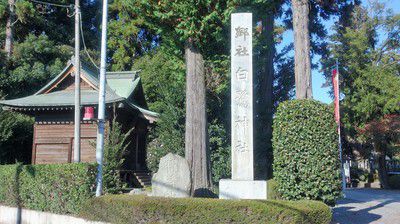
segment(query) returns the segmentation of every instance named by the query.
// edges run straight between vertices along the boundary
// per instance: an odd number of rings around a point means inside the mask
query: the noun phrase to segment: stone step
[[[134,174],[136,178],[142,186],[143,187],[147,186],[151,186],[151,174],[149,172],[143,171],[135,171]]]
[[[151,178],[151,176],[149,175],[142,175],[144,174],[140,175],[135,174],[136,177],[144,178],[148,178],[147,177]]]
[[[144,182],[151,182],[151,179],[149,178],[144,179],[140,178],[138,178],[139,181]]]
[[[135,174],[144,174],[148,175],[151,173],[147,171],[134,171]]]
[[[152,177],[148,174],[134,174],[135,176],[143,178],[148,177]]]
[[[141,184],[143,187],[150,186],[151,186],[151,182],[143,182],[145,183],[141,182]]]

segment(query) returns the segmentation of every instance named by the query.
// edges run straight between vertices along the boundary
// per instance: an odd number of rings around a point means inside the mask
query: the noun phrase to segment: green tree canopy
[[[361,6],[353,6],[352,13],[344,14],[342,19],[335,26],[335,32],[331,37],[332,42],[330,46],[331,57],[324,60],[325,68],[325,75],[330,79],[330,69],[336,58],[339,62],[340,86],[344,97],[341,103],[342,121],[344,128],[345,141],[349,147],[367,158],[371,156],[371,152],[375,152],[377,156],[379,176],[382,185],[387,188],[386,157],[389,148],[387,144],[383,147],[370,139],[363,138],[362,130],[371,122],[380,120],[386,115],[395,115],[400,113],[400,66],[398,62],[400,58],[400,15],[393,14],[390,10],[386,10],[383,4],[373,2],[369,9]]]

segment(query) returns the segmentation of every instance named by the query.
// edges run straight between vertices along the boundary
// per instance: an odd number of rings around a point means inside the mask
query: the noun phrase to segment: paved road
[[[339,201],[337,206],[333,210],[333,223],[344,224],[400,224],[400,191],[396,190],[366,189],[351,189],[345,191],[346,198]]]

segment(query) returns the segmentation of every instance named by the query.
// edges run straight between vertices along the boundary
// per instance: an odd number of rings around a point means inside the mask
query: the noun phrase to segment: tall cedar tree
[[[311,59],[317,54],[323,56],[327,55],[327,43],[325,39],[327,35],[327,31],[321,21],[329,19],[331,15],[337,15],[341,13],[341,9],[343,5],[346,5],[349,0],[291,0],[291,8],[288,13],[291,17],[291,21],[285,21],[288,25],[293,27],[294,35],[294,45],[295,55],[294,59],[296,98],[301,99],[308,98],[312,98],[312,84],[311,69],[316,67],[317,65],[313,64]]]

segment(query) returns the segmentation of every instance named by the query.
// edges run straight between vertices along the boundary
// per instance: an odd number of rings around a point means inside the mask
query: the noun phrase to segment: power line
[[[87,49],[84,36],[83,32],[82,17],[82,13],[79,14],[80,18],[80,27],[82,40],[84,48],[84,50],[92,64],[98,69],[99,69],[99,65],[98,67],[97,65],[94,61],[92,57],[90,55]]]
[[[83,41],[84,50],[92,64],[98,69],[99,69],[99,67],[95,62],[94,60],[90,55],[88,51],[83,33],[82,17],[82,13],[80,11],[79,15],[80,19],[80,25],[79,23],[81,33],[82,43]],[[74,6],[73,4],[67,5],[63,4],[59,4],[47,2],[42,1],[38,0],[28,0],[30,1],[38,4],[42,4],[59,7],[65,8],[70,9],[68,8],[73,8]],[[74,15],[68,15],[68,17],[72,17]]]
[[[48,2],[46,2],[38,0],[29,0],[29,1],[39,4],[43,4],[53,6],[65,8],[72,8],[75,6],[72,4],[67,5],[63,4],[60,4]]]

